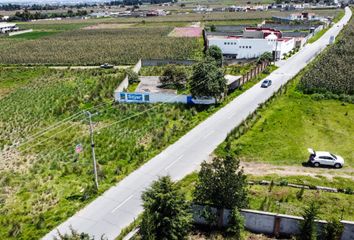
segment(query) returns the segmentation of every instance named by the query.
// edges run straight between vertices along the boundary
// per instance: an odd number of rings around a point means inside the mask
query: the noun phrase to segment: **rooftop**
[[[0,28],[9,27],[14,27],[17,25],[14,23],[0,22]]]

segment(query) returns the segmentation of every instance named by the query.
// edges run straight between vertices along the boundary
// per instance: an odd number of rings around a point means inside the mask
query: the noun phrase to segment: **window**
[[[251,46],[248,47],[251,48]]]

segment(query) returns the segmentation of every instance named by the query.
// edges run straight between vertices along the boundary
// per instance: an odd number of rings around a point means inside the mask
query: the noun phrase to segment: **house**
[[[237,59],[251,59],[256,58],[266,52],[270,52],[274,54],[278,59],[282,57],[289,52],[295,47],[295,43],[294,38],[288,37],[283,37],[281,32],[271,28],[267,28],[249,27],[244,29],[242,36],[215,36],[211,35],[207,36],[207,46],[209,47],[214,45],[219,47],[226,58]]]
[[[6,33],[14,31],[18,31],[19,29],[16,25],[15,23],[0,22],[0,33]]]

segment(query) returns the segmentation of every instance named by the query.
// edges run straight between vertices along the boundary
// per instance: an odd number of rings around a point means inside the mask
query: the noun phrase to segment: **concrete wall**
[[[126,76],[116,89],[114,95],[116,95],[116,93],[121,92],[127,89],[129,85],[129,81],[128,76]],[[141,58],[132,69],[132,71],[136,72],[137,73],[139,72],[142,66],[142,63]]]
[[[300,224],[303,219],[302,217],[267,212],[247,209],[243,209],[240,211],[245,220],[245,228],[251,232],[260,233],[277,236],[294,236],[300,232]],[[212,207],[208,207],[197,205],[192,205],[193,215],[193,219],[196,224],[204,225],[210,223],[203,216],[202,212],[206,210],[211,212],[219,219],[216,219],[214,225],[223,226],[223,227],[227,226],[229,221],[230,211],[226,209],[219,211]],[[354,240],[354,222],[346,221],[340,221],[344,225],[344,229],[340,240]],[[320,220],[317,223],[318,234],[320,240],[324,229],[326,221]]]
[[[22,34],[26,33],[33,32],[33,29],[29,29],[27,30],[17,31],[13,32],[9,32],[8,34],[9,36],[13,36]]]
[[[215,99],[213,98],[201,98],[195,99],[191,97],[193,96],[187,95],[182,95],[163,93],[141,93],[137,92],[131,93],[121,91],[121,92],[115,91],[114,96],[116,102],[129,103],[157,103],[161,102],[168,103],[173,103],[196,104],[215,104]]]
[[[163,59],[142,59],[141,62],[142,62],[142,66],[160,66],[169,64],[186,65],[191,65],[197,62],[193,60],[181,60]]]

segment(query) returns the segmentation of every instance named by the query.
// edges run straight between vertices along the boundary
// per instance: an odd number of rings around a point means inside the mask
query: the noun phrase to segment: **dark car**
[[[272,82],[271,80],[267,80],[267,79],[263,81],[261,85],[262,88],[269,88],[267,87],[271,86]]]
[[[107,63],[105,63],[101,65],[100,64],[100,68],[109,69],[114,67],[114,66]]]

